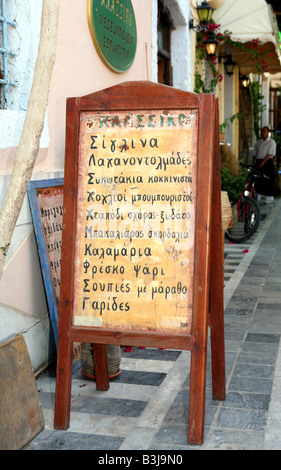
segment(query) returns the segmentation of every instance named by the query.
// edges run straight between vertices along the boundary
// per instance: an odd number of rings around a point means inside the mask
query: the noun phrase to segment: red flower
[[[220,25],[217,25],[213,23],[209,23],[208,26],[208,31],[214,32],[214,31],[220,27]]]

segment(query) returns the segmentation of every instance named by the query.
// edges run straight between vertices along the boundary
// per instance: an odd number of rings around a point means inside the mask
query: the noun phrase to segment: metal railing
[[[1,108],[8,109],[8,86],[17,86],[17,83],[9,80],[8,67],[8,61],[7,59],[8,55],[15,56],[16,54],[14,51],[7,49],[7,31],[8,27],[16,27],[16,22],[8,19],[6,16],[6,0],[1,0],[1,11],[0,22],[2,26],[2,37],[0,33],[0,41],[2,40],[2,44],[0,43],[0,54],[1,58],[0,63],[0,74],[1,102]]]

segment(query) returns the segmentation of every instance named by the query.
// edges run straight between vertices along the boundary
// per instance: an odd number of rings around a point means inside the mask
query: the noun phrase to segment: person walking
[[[262,195],[266,196],[265,203],[272,203],[274,200],[274,172],[273,159],[276,155],[276,142],[269,137],[269,127],[264,126],[261,131],[262,139],[257,142],[254,148],[253,155],[253,166],[257,169],[263,172],[269,178],[259,178],[256,182],[256,188],[258,195],[258,200],[261,200]]]

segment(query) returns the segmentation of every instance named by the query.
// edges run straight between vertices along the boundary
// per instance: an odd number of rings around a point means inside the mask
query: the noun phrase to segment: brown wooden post
[[[69,427],[70,421],[71,395],[72,373],[72,343],[70,342],[69,331],[66,335],[64,341],[60,341],[58,346],[57,357],[56,389],[55,412],[54,427],[57,429],[65,430]]]
[[[211,339],[212,363],[212,387],[214,400],[225,400],[226,394],[225,381],[226,383],[225,370],[225,356],[224,333],[224,302],[223,291],[224,287],[223,264],[223,249],[222,226],[221,199],[221,184],[220,161],[219,133],[218,104],[218,100],[216,100],[216,130],[215,135],[214,158],[213,198],[213,204],[211,234],[211,266],[210,289],[210,317]]]
[[[62,237],[61,272],[61,279],[64,279],[63,286],[60,290],[60,299],[58,341],[57,356],[56,391],[54,427],[57,429],[68,429],[70,420],[71,393],[72,373],[72,341],[71,337],[72,317],[72,303],[74,286],[72,281],[74,274],[75,238],[70,230],[63,230]],[[63,224],[69,227],[75,226],[76,220],[76,197],[75,190],[77,178],[77,169],[74,164],[65,166],[65,181],[73,181],[73,185],[64,185],[64,203]],[[77,155],[78,147],[78,135],[75,129],[71,124],[79,119],[79,114],[76,105],[75,100],[69,100],[67,106],[66,143],[66,152],[65,157],[66,161],[72,160],[72,152]]]
[[[98,390],[102,390],[107,391],[109,388],[108,367],[106,345],[102,344],[95,344],[93,347],[94,355],[95,371],[96,389]]]
[[[199,129],[204,129],[205,133],[203,132],[199,133],[198,176],[198,190],[199,194],[197,203],[196,214],[198,224],[197,229],[195,243],[195,253],[198,258],[197,269],[194,274],[194,292],[198,292],[199,295],[194,296],[193,313],[193,332],[192,332],[194,343],[191,353],[190,386],[188,441],[193,444],[202,444],[204,436],[205,393],[206,381],[207,341],[209,300],[210,250],[211,239],[210,235],[212,204],[213,174],[213,158],[203,158],[208,155],[214,144],[214,97],[210,95],[201,95],[202,105],[199,123]],[[207,200],[203,196],[204,190],[208,195]],[[206,134],[210,137],[206,140]]]

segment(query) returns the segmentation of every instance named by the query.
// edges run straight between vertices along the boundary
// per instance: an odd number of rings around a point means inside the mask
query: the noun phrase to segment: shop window
[[[174,28],[169,11],[165,6],[162,0],[158,0],[158,26],[157,30],[158,36],[158,83],[159,83],[171,86],[173,85],[172,73],[171,58],[171,33]]]

